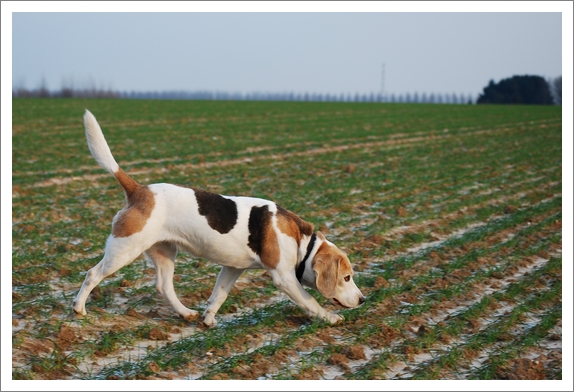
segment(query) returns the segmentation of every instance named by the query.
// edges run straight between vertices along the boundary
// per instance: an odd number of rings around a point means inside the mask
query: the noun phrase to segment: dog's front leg
[[[282,272],[279,270],[270,270],[269,272],[272,277],[273,281],[276,286],[287,294],[292,301],[303,309],[307,313],[313,317],[317,317],[333,324],[343,321],[343,317],[337,314],[329,312],[322,308],[319,304],[300,284],[295,275],[294,271],[286,272]]]
[[[244,269],[239,269],[223,266],[218,276],[212,293],[208,301],[208,306],[203,316],[204,318],[203,323],[207,326],[212,327],[216,325],[215,315],[225,300],[238,277],[243,273]]]

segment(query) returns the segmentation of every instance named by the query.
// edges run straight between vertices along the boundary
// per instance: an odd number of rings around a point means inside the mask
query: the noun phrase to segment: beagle
[[[308,314],[334,324],[343,320],[340,315],[326,311],[302,286],[315,289],[338,305],[352,309],[363,303],[365,298],[353,281],[353,271],[347,255],[326,239],[321,232],[314,233],[314,226],[274,202],[258,198],[223,196],[199,189],[163,183],[142,186],[121,169],[113,157],[96,118],[86,109],[84,123],[88,146],[95,160],[115,177],[126,193],[126,206],[116,214],[112,222],[112,231],[106,242],[104,258],[87,272],[85,279],[73,303],[73,309],[77,315],[86,315],[85,303],[90,293],[103,279],[131,262],[141,254],[154,263],[157,275],[156,287],[178,314],[189,321],[198,317],[198,312],[185,307],[176,296],[173,285],[174,263],[178,249],[223,265],[203,316],[205,326],[216,326],[215,316],[239,276],[247,269],[264,268],[269,272],[275,285]]]

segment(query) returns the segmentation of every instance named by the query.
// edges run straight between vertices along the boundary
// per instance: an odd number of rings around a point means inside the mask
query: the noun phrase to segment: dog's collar
[[[316,237],[317,237],[316,233],[313,233],[307,247],[306,253],[304,257],[297,267],[296,272],[296,276],[299,282],[301,283],[301,282],[305,269],[306,262],[310,255],[314,247],[316,241]]]

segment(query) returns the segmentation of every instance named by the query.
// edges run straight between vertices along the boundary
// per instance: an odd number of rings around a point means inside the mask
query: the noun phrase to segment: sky
[[[385,12],[201,12],[134,13],[130,12],[14,12],[12,16],[12,87],[38,88],[43,79],[50,90],[59,90],[65,85],[78,88],[93,87],[123,91],[159,91],[172,90],[226,92],[232,93],[281,92],[334,94],[405,93],[453,93],[477,96],[491,79],[497,82],[504,78],[527,74],[553,78],[562,75],[562,18],[559,12],[439,12],[435,13]]]

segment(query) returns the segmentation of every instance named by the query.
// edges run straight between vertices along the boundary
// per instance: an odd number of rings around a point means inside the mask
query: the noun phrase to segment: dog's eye
[[[345,282],[349,282],[351,278],[351,277],[352,276],[348,275],[344,277]]]

